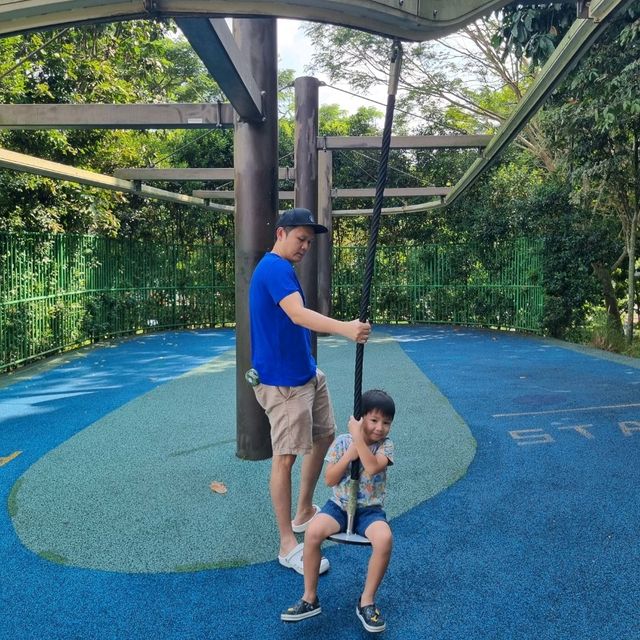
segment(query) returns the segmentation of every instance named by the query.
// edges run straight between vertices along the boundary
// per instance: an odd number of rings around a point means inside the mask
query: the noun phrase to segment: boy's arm
[[[348,322],[340,321],[321,314],[305,307],[301,295],[297,292],[293,292],[280,300],[279,305],[293,323],[299,325],[316,332],[341,335],[355,342],[363,343],[367,341],[371,328],[369,323],[363,323],[356,319]]]
[[[375,454],[371,451],[362,438],[362,419],[358,420],[351,416],[349,422],[349,431],[352,437],[358,453],[358,456],[366,472],[371,476],[381,472],[388,466],[389,460],[386,455],[382,452]]]
[[[346,474],[351,461],[358,457],[358,453],[354,444],[352,443],[339,459],[334,463],[328,464],[325,473],[325,482],[328,486],[332,487],[338,484],[344,475]]]

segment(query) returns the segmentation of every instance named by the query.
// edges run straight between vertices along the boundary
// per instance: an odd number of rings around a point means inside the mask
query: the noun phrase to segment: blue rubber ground
[[[637,361],[607,358],[536,338],[495,332],[430,327],[422,328],[386,328],[420,371],[439,389],[470,428],[477,443],[476,455],[462,480],[393,519],[395,554],[378,599],[388,621],[387,638],[636,640],[640,637],[638,568],[640,515],[640,369]],[[301,594],[302,578],[271,561],[239,568],[167,573],[128,573],[70,567],[32,553],[18,539],[12,520],[19,517],[19,502],[12,504],[11,495],[19,495],[21,477],[44,456],[90,424],[221,356],[234,345],[231,331],[152,335],[120,343],[115,347],[91,350],[63,365],[0,388],[0,457],[21,449],[25,452],[0,467],[0,490],[5,506],[0,512],[0,638],[102,639],[273,638],[356,638],[368,636],[353,614],[367,560],[366,550],[336,545],[325,549],[333,567],[319,582],[324,615],[293,625],[280,622],[277,613]],[[351,389],[332,389],[337,406],[347,404]],[[414,474],[429,474],[429,468],[415,468]],[[379,373],[390,378],[399,374],[391,370]],[[425,414],[433,409],[426,400],[422,405]],[[73,397],[75,411],[67,411]]]

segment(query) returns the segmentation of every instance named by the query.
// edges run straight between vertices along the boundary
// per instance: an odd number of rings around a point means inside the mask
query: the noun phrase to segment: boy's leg
[[[368,566],[368,570],[363,592],[360,599],[360,606],[363,607],[374,603],[377,590],[383,578],[389,563],[392,547],[392,532],[387,522],[383,520],[378,520],[369,525],[365,532],[365,536],[371,541],[372,551]]]
[[[337,533],[340,529],[339,523],[332,517],[324,513],[319,513],[311,522],[305,533],[303,557],[304,577],[304,584],[305,588],[303,596],[303,600],[310,603],[316,602],[317,594],[317,589],[321,557],[321,544],[332,534]]]
[[[297,622],[321,613],[320,603],[317,596],[317,588],[321,556],[320,549],[322,542],[330,535],[340,530],[340,525],[336,520],[326,513],[319,513],[310,523],[305,533],[303,562],[305,590],[301,599],[281,613],[281,620],[288,622]]]

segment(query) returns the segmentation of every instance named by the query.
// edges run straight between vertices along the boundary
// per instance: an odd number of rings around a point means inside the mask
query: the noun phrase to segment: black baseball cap
[[[283,212],[279,217],[276,224],[276,228],[283,227],[290,227],[305,226],[313,228],[314,232],[317,234],[328,233],[328,228],[315,222],[312,212],[305,208],[293,208],[293,209]]]

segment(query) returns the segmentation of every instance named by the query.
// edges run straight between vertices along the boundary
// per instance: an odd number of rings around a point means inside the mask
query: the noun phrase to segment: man
[[[311,331],[341,335],[359,343],[366,343],[372,327],[357,320],[344,322],[323,315],[305,307],[304,295],[293,267],[303,259],[316,235],[328,232],[327,228],[316,223],[311,212],[302,208],[294,208],[281,215],[276,225],[276,240],[271,252],[267,253],[257,265],[251,280],[249,298],[252,351],[252,365],[258,374],[259,382],[254,388],[257,399],[269,418],[273,453],[270,487],[271,498],[280,536],[279,563],[303,575],[302,556],[303,544],[298,544],[295,533],[302,533],[319,510],[311,501],[322,468],[324,457],[335,435],[335,421],[324,374],[317,367],[311,351]],[[297,455],[303,455],[300,489],[295,517],[291,520],[292,494],[290,477]],[[322,558],[320,574],[329,568],[328,559]]]

